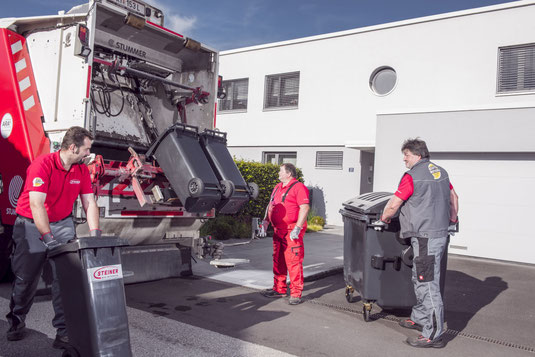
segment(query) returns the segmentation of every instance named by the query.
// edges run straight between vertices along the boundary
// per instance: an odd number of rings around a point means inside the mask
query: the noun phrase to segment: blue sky
[[[163,10],[166,17],[166,27],[206,44],[218,50],[223,50],[293,39],[425,16],[503,3],[511,0],[322,0],[207,0],[203,1],[179,0],[147,0],[146,2]],[[73,5],[83,4],[84,0],[3,0],[0,9],[0,17],[17,17],[55,14],[60,10],[69,10]]]

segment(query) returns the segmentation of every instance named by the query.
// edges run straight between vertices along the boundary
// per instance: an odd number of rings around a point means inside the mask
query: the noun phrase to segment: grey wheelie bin
[[[217,206],[221,199],[220,183],[202,149],[199,140],[198,127],[177,123],[166,130],[149,149],[146,156],[155,158],[168,180],[172,188],[186,210],[190,212],[206,212]]]
[[[411,308],[416,302],[412,281],[412,267],[413,253],[409,238],[405,239],[400,238],[400,227],[398,218],[394,217],[391,223],[379,230],[373,223],[379,220],[386,204],[393,194],[388,192],[374,192],[360,195],[343,203],[343,207],[340,211],[344,222],[344,277],[346,284],[346,298],[350,303],[353,292],[357,291],[363,301],[363,313],[365,321],[369,321],[372,304],[375,303],[385,309]],[[447,257],[442,264],[441,292],[443,291]]]
[[[63,357],[80,356],[103,356],[126,357],[132,356],[131,350],[120,254],[120,246],[128,245],[127,241],[113,237],[103,237],[99,238],[80,238],[51,250],[48,255],[54,262],[56,267],[69,340],[71,348],[64,350]]]
[[[200,135],[200,139],[201,145],[211,166],[219,180],[222,191],[222,199],[216,207],[220,213],[231,214],[237,213],[241,207],[251,199],[256,199],[259,193],[258,186],[254,183],[246,183],[227,148],[227,144],[226,133],[212,130],[205,129]]]

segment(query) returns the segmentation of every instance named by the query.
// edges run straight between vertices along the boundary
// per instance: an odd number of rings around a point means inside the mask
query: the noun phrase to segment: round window
[[[382,95],[386,95],[390,93],[394,88],[396,84],[397,78],[396,72],[393,68],[389,67],[380,67],[373,72],[370,78],[370,87],[375,94]]]

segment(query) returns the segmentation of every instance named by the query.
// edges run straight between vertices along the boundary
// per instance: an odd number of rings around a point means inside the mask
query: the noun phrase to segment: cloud
[[[197,23],[197,16],[182,16],[177,13],[174,9],[158,0],[150,0],[146,2],[157,8],[163,11],[164,15],[164,25],[165,27],[184,35],[191,35],[195,28]]]

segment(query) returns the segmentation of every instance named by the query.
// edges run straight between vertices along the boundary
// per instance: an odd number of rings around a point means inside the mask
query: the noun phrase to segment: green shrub
[[[324,227],[318,224],[307,224],[307,231],[305,232],[317,232],[322,230],[323,228]]]
[[[308,220],[308,224],[318,225],[322,227],[322,229],[325,225],[325,220],[323,217],[319,216],[313,216]]]
[[[257,200],[251,200],[243,206],[241,210],[234,215],[228,215],[216,214],[215,218],[208,221],[201,229],[201,236],[211,235],[216,239],[222,240],[232,238],[248,238],[252,236],[251,227],[251,222],[253,217],[258,217],[263,220],[266,208],[269,202],[271,193],[275,185],[279,183],[278,174],[281,166],[268,163],[265,164],[251,161],[240,160],[234,159],[238,168],[246,183],[253,182],[257,184],[259,188],[259,194]],[[301,169],[297,169],[297,180],[304,182]]]

